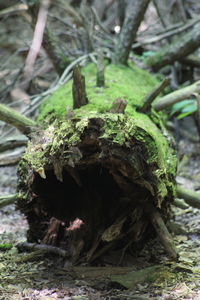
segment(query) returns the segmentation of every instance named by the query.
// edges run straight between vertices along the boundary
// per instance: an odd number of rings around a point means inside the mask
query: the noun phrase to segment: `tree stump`
[[[138,112],[143,104],[141,99],[154,88],[157,83],[156,79],[146,72],[134,66],[130,67],[107,66],[105,76],[106,80],[105,87],[96,88],[95,67],[91,64],[84,68],[83,72],[86,77],[86,87],[87,97],[89,102],[67,115],[66,107],[73,109],[73,100],[71,94],[72,82],[61,88],[49,99],[42,105],[39,117],[44,128],[34,132],[19,166],[19,181],[18,188],[20,195],[18,202],[18,206],[28,219],[29,226],[28,235],[28,241],[56,246],[66,250],[67,256],[73,263],[84,262],[92,262],[111,249],[126,249],[135,252],[145,245],[146,241],[157,233],[166,250],[174,258],[178,257],[173,242],[165,226],[165,221],[170,217],[170,206],[173,201],[175,192],[176,158],[159,116],[153,110],[148,114]]]

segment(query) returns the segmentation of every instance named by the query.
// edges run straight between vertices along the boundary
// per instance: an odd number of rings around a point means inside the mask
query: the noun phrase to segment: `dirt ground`
[[[174,235],[174,239],[180,255],[179,262],[172,262],[165,254],[158,240],[150,241],[143,250],[137,257],[124,256],[123,266],[129,267],[130,270],[137,271],[144,268],[156,265],[161,266],[166,272],[161,274],[156,280],[150,282],[142,280],[129,289],[126,288],[118,282],[111,280],[110,272],[106,273],[105,267],[103,271],[97,268],[89,269],[86,271],[88,267],[71,268],[60,258],[55,257],[51,255],[47,257],[40,253],[36,255],[32,255],[32,253],[19,253],[15,245],[26,240],[27,223],[24,217],[20,212],[16,210],[14,205],[10,205],[0,210],[0,245],[7,244],[7,248],[0,248],[0,299],[5,300],[17,299],[22,300],[85,299],[91,300],[94,299],[136,299],[182,299],[195,300],[200,299],[200,223],[199,210],[191,207],[184,209],[174,207],[175,219],[168,224],[169,228]],[[177,182],[185,187],[196,189],[200,189],[200,170],[198,149],[199,145],[191,144],[187,141],[181,141],[179,144],[179,156],[183,159],[190,157],[186,165],[183,164],[177,177]],[[15,167],[0,167],[0,194],[6,194],[15,192],[17,177]],[[113,269],[112,263],[114,255],[122,255],[110,253],[106,256],[104,265],[109,270]]]

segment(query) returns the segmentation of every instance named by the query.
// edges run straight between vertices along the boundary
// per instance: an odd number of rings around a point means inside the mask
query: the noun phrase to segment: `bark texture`
[[[126,16],[121,30],[120,35],[115,48],[114,58],[113,59],[115,63],[127,64],[128,59],[130,51],[131,51],[131,47],[135,39],[139,26],[143,19],[145,12],[150,1],[151,0],[132,0],[128,2],[128,3],[126,11]]]

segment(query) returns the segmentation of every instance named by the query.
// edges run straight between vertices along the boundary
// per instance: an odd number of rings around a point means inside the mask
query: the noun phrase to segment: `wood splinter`
[[[173,239],[166,226],[158,210],[150,203],[146,203],[145,207],[145,211],[149,218],[151,222],[159,237],[162,244],[166,251],[170,256],[171,258],[176,260],[178,259],[178,255],[177,250],[174,244]]]
[[[115,99],[110,110],[110,113],[124,113],[127,105],[127,101],[123,99],[119,98],[118,98],[116,99]]]
[[[73,70],[73,83],[72,87],[73,103],[73,109],[76,109],[81,107],[82,106],[87,104],[88,102],[85,85],[85,77],[81,74],[80,69],[78,65],[76,65]]]
[[[105,82],[104,69],[105,69],[104,64],[104,58],[103,53],[102,51],[98,51],[97,64],[97,74],[96,83],[97,87],[103,87],[105,86]]]

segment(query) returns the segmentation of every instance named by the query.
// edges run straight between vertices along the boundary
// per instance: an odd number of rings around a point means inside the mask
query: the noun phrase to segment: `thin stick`
[[[150,220],[158,235],[166,251],[173,259],[177,259],[178,258],[178,254],[174,244],[173,239],[166,226],[158,210],[149,202],[145,204],[145,211]]]
[[[23,115],[12,109],[7,107],[6,105],[0,104],[0,120],[12,125],[13,126],[15,127],[24,134],[27,135],[31,133],[34,127],[36,127],[36,122],[35,122],[29,118],[28,118]]]
[[[198,208],[200,209],[200,193],[198,192],[196,192],[192,190],[184,188],[178,185],[177,188],[177,196],[180,198],[184,199],[186,203],[193,207]]]
[[[169,78],[165,78],[159,85],[154,88],[154,90],[153,90],[143,99],[143,103],[144,103],[142,107],[139,110],[139,111],[144,113],[149,111],[151,107],[151,105],[153,101],[165,88],[169,83]]]
[[[28,86],[29,82],[32,78],[33,70],[35,62],[40,50],[43,38],[48,13],[48,9],[50,4],[50,0],[42,0],[40,7],[36,24],[33,37],[32,44],[26,59],[24,71],[24,78],[26,78],[27,82],[26,81],[26,86],[23,87],[25,90]]]
[[[193,97],[194,93],[200,93],[200,81],[198,81],[188,86],[181,89],[179,89],[161,98],[153,104],[153,106],[156,111],[160,111],[167,108],[176,103],[183,100]]]
[[[0,196],[0,208],[1,208],[14,203],[17,199],[17,194],[10,194],[12,195],[8,195]]]
[[[87,104],[88,102],[85,85],[85,78],[81,73],[78,65],[74,67],[73,72],[73,84],[72,88],[73,100],[73,108],[75,109]]]

